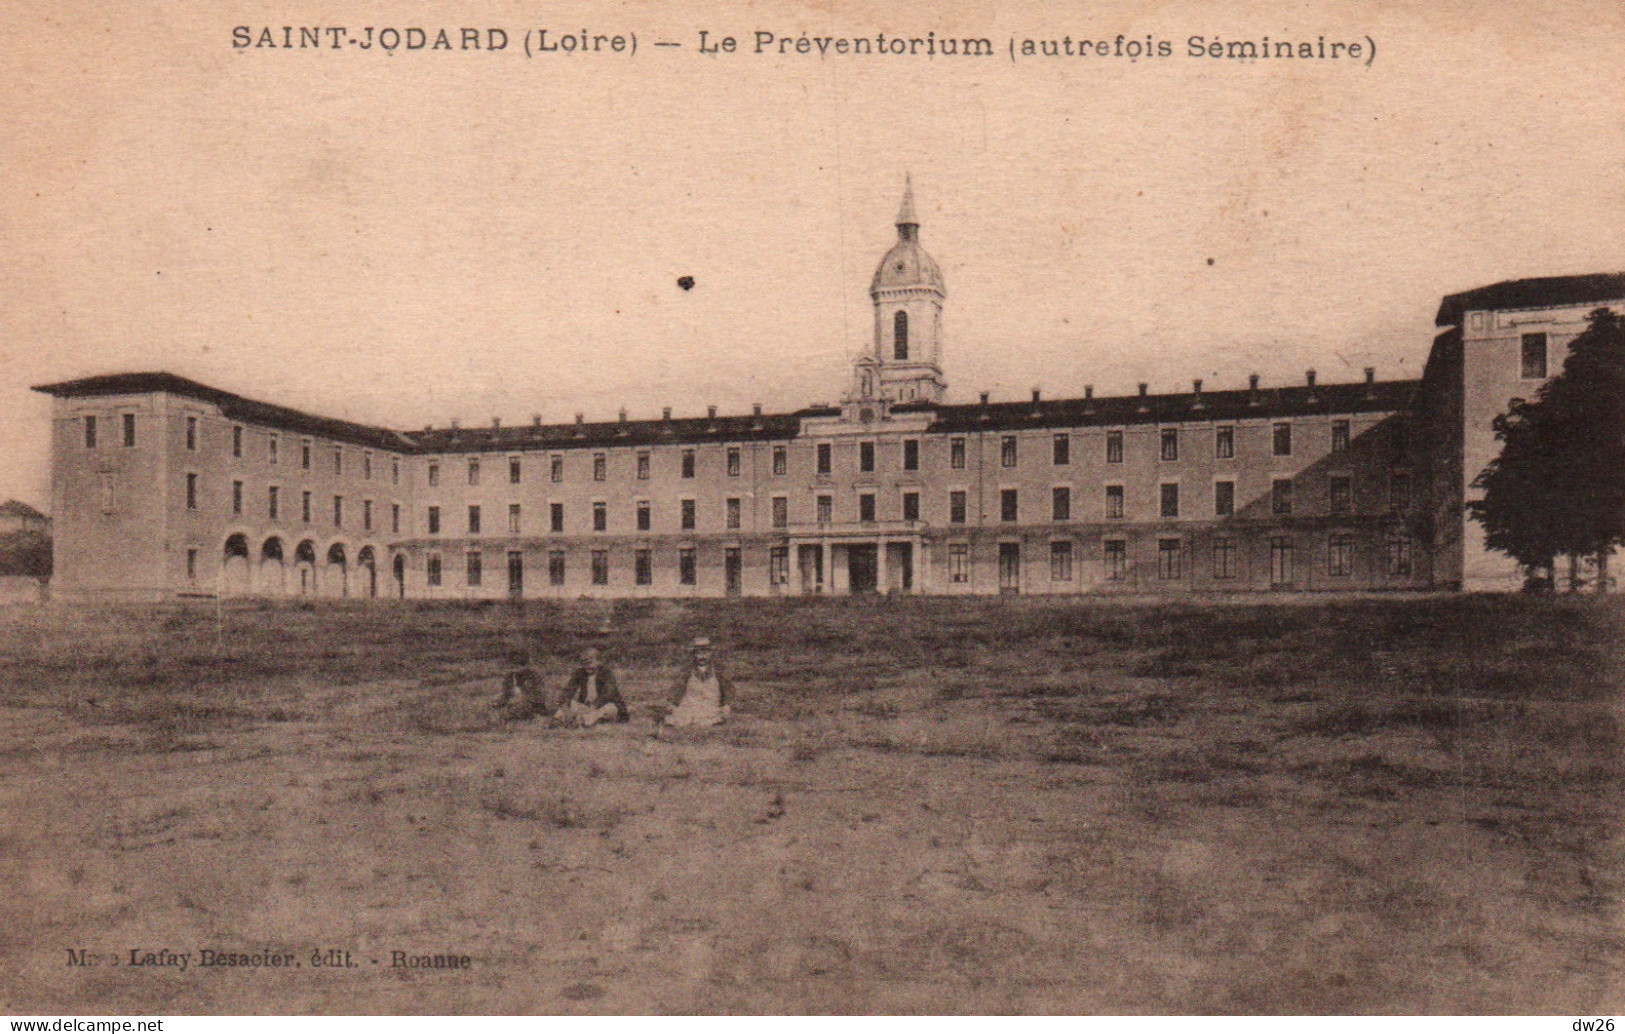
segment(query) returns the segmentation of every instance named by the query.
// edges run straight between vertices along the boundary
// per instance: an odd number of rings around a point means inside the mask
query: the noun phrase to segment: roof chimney
[[[424,433],[427,434],[432,433],[434,429],[432,423],[427,423],[424,428]]]
[[[985,391],[980,393],[980,405],[986,406],[989,401],[990,393]]]
[[[1375,368],[1369,366],[1364,368],[1364,373],[1366,389],[1366,398],[1372,397],[1374,393],[1375,373]]]
[[[662,413],[662,420],[669,422],[672,418],[672,408],[668,406],[663,408]]]
[[[1137,411],[1142,413],[1147,412],[1149,407],[1146,402],[1148,395],[1148,384],[1141,381],[1138,385],[1138,395],[1141,401],[1137,407]]]
[[[752,408],[753,416],[759,417],[762,415],[763,407],[762,403],[754,403]]]
[[[753,417],[752,428],[758,430],[763,427],[762,416],[762,411],[763,407],[761,403],[754,403],[752,407],[752,413]]]
[[[1138,384],[1138,395],[1143,398],[1148,396],[1148,384],[1143,382]]]
[[[620,407],[618,415],[619,422],[623,424],[628,421],[628,410],[624,407]]]
[[[1084,396],[1086,400],[1093,400],[1093,384],[1085,385],[1084,392]]]
[[[573,432],[573,436],[580,437],[584,434],[584,413],[577,412],[575,415],[575,428]]]
[[[453,433],[457,432],[460,428],[460,422],[458,418],[453,418],[450,422],[450,428]]]
[[[1249,375],[1248,381],[1249,385],[1249,398],[1248,402],[1249,406],[1258,406],[1257,394],[1261,377],[1255,373]]]
[[[1313,368],[1306,371],[1306,382],[1308,387],[1313,388],[1316,384],[1316,372]]]
[[[1193,396],[1194,394],[1193,408],[1203,408],[1202,393],[1203,381],[1200,377],[1193,380]]]
[[[501,420],[500,416],[492,416],[492,426],[493,430],[500,430],[501,426]]]
[[[1032,389],[1032,401],[1038,404],[1041,400],[1041,389],[1036,387]]]
[[[542,413],[532,413],[532,424],[533,428],[540,429],[542,425]]]
[[[713,421],[716,419],[718,406],[714,405],[709,405],[707,408],[707,413],[708,419]]]

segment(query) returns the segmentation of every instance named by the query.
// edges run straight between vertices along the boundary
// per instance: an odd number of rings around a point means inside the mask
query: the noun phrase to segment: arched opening
[[[342,544],[334,543],[327,552],[326,563],[330,577],[325,580],[328,588],[328,595],[339,597],[348,596],[348,570],[345,550]]]
[[[245,535],[239,533],[229,536],[225,543],[221,587],[221,595],[233,597],[247,595],[250,581],[249,558],[249,546]]]
[[[316,571],[316,557],[314,545],[309,539],[299,543],[295,551],[294,565],[296,573],[298,596],[315,596],[317,586]]]
[[[284,560],[283,542],[277,537],[273,536],[265,540],[261,547],[256,590],[260,595],[271,596],[281,596],[285,591]]]
[[[908,315],[906,311],[898,310],[894,315],[894,360],[905,361],[909,359],[909,336]]]
[[[392,568],[397,596],[401,599],[405,599],[405,569],[406,565],[404,555],[398,553],[393,556]]]
[[[377,576],[375,552],[372,546],[368,545],[363,547],[357,554],[357,566],[362,577],[362,583],[365,596],[369,598],[377,598]]]

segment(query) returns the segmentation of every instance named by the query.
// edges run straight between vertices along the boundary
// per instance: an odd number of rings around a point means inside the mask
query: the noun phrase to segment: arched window
[[[894,314],[894,359],[900,361],[906,361],[909,357],[908,328],[908,317],[906,311],[900,310]]]

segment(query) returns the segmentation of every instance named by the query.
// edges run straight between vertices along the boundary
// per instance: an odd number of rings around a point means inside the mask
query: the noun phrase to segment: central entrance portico
[[[851,524],[814,524],[791,528],[790,550],[797,559],[798,591],[802,594],[860,595],[878,593],[911,593],[916,591],[915,564],[921,552],[924,529],[923,521],[900,521]]]

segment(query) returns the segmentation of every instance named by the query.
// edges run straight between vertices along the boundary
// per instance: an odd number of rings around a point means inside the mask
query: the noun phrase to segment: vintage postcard
[[[1546,1014],[1602,1023],[1625,1003],[1621,815],[1625,620],[1612,553],[1625,542],[1624,10],[1615,0],[1387,2],[609,3],[14,0],[0,9],[0,172],[0,804],[0,1013],[26,1018],[224,1014]]]

